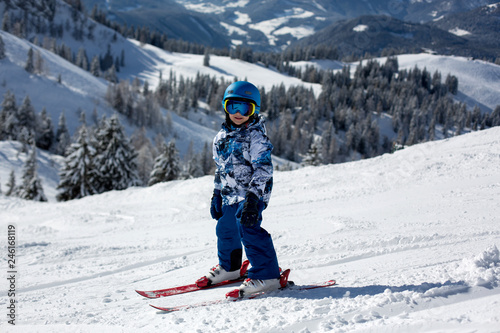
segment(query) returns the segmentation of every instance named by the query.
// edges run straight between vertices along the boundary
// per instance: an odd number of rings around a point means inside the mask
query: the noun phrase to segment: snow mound
[[[467,258],[462,261],[457,269],[458,275],[467,283],[472,286],[481,286],[491,288],[499,286],[500,276],[500,252],[495,244],[489,247],[489,248],[472,258]]]

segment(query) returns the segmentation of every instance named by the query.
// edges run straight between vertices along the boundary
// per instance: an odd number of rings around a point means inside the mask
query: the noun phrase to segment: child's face
[[[249,117],[241,115],[238,111],[237,113],[233,114],[229,114],[229,116],[232,122],[238,126],[241,125],[247,121],[248,121]]]

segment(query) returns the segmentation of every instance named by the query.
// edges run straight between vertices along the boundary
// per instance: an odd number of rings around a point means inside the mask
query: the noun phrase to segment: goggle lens
[[[248,117],[254,114],[255,110],[255,104],[251,102],[245,101],[231,100],[229,99],[225,101],[224,108],[227,113],[234,115],[234,114],[239,113],[243,116]]]

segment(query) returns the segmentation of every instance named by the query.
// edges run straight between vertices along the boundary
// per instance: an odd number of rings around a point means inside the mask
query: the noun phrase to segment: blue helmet
[[[224,106],[226,100],[231,98],[244,99],[252,101],[255,105],[255,114],[258,114],[260,110],[261,100],[260,93],[257,87],[251,83],[246,81],[237,81],[228,86],[225,91],[222,102],[223,110]]]

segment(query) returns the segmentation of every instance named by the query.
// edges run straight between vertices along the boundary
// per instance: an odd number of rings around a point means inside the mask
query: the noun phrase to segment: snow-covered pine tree
[[[85,49],[86,48],[80,47],[79,52],[78,50],[77,56],[75,62],[76,65],[83,69],[87,71],[89,68],[89,62]]]
[[[23,199],[45,202],[47,201],[42,185],[37,173],[37,162],[36,147],[34,143],[32,146],[31,152],[25,164],[23,169],[22,184],[19,188],[18,192],[18,196]]]
[[[36,145],[40,148],[46,150],[50,149],[54,141],[54,130],[51,118],[47,114],[46,108],[43,108],[40,114],[36,132]]]
[[[173,180],[178,179],[180,171],[179,164],[179,160],[178,153],[175,146],[175,142],[171,141],[168,145],[163,143],[160,154],[155,160],[154,166],[150,176],[148,186],[151,186],[155,184],[160,182],[164,182]]]
[[[45,62],[39,50],[36,50],[34,54],[34,73],[37,74],[43,74],[45,69]]]
[[[14,170],[12,170],[9,176],[9,179],[6,185],[7,185],[7,192],[4,194],[7,196],[15,196],[16,194],[16,182]]]
[[[322,148],[320,144],[315,142],[311,144],[311,145],[308,152],[307,153],[303,158],[303,164],[307,166],[318,166],[322,164],[323,157],[321,153]]]
[[[65,157],[65,153],[67,148],[70,144],[70,135],[66,124],[66,120],[65,116],[64,111],[60,114],[58,125],[58,128],[56,134],[56,145],[57,143],[55,150],[56,154],[58,154]]]
[[[5,58],[6,57],[5,50],[5,44],[1,36],[0,37],[0,60]]]
[[[208,67],[210,67],[210,56],[208,50],[208,48],[206,48],[204,55],[203,62],[203,66]]]
[[[18,118],[18,124],[21,131],[25,127],[29,135],[29,137],[33,137],[35,133],[36,127],[36,118],[35,111],[30,99],[29,95],[27,94],[18,110],[17,114]]]
[[[57,188],[60,191],[56,197],[58,201],[66,201],[80,198],[98,193],[97,189],[99,184],[97,183],[99,179],[96,168],[94,166],[94,159],[96,155],[96,143],[92,138],[85,126],[82,126],[78,134],[77,141],[69,146],[68,153],[64,161],[64,166],[60,173],[60,181]]]
[[[98,152],[95,160],[95,164],[100,176],[100,181],[99,192],[104,192],[112,190],[121,190],[132,186],[136,186],[140,185],[136,161],[137,154],[124,134],[124,130],[120,123],[117,115],[113,115],[108,121],[104,120],[98,129],[96,134],[96,138],[99,143]]]
[[[33,48],[30,48],[28,51],[26,64],[25,65],[25,70],[29,73],[33,73],[34,71],[34,53]]]
[[[91,74],[97,77],[100,77],[101,75],[100,65],[99,58],[97,55],[95,55],[92,60],[90,67],[90,70]]]
[[[188,180],[190,178],[196,178],[204,176],[204,174],[203,167],[201,162],[202,158],[202,154],[194,154],[190,160],[188,161],[186,170]]]
[[[154,159],[157,154],[156,150],[147,136],[146,129],[142,127],[134,132],[131,138],[131,143],[137,153],[138,153],[137,158],[138,174],[142,185],[146,185],[148,183],[150,174],[153,168]]]
[[[17,138],[18,130],[18,124],[19,122],[17,112],[16,100],[15,95],[8,90],[4,95],[4,99],[2,103],[2,108],[0,111],[0,140],[14,140]]]
[[[213,160],[213,156],[211,146],[210,147],[207,141],[204,146],[201,158],[201,162],[203,169],[203,173],[206,175],[211,174],[215,168],[215,164]]]

